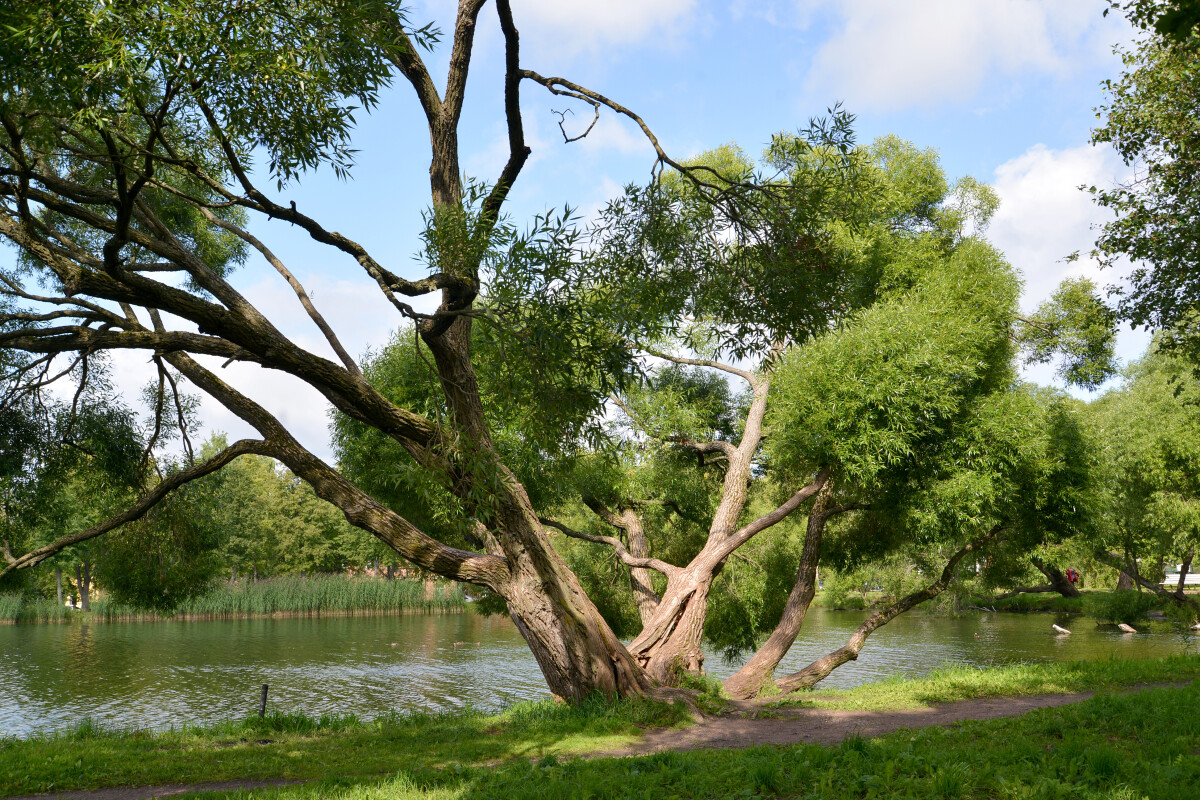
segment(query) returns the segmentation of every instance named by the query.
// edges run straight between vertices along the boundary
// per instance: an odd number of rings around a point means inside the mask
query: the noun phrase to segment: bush
[[[1130,624],[1145,617],[1146,612],[1158,604],[1158,599],[1151,593],[1130,590],[1105,593],[1090,593],[1084,596],[1084,607],[1087,613],[1100,621]]]

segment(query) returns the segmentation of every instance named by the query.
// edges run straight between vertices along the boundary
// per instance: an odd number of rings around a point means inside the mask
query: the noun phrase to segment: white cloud
[[[1079,186],[1086,185],[1109,186],[1126,178],[1130,170],[1110,148],[1086,145],[1056,151],[1039,144],[996,168],[994,186],[1002,201],[987,236],[1022,274],[1025,282],[1021,305],[1027,313],[1049,297],[1064,278],[1088,277],[1101,287],[1122,281],[1121,271],[1103,270],[1088,255],[1095,241],[1096,226],[1106,221],[1106,215]],[[1117,355],[1126,360],[1140,356],[1148,342],[1148,334],[1123,329],[1118,336]],[[1049,366],[1026,370],[1026,377],[1043,383],[1052,382]],[[1081,255],[1074,263],[1064,260],[1075,251]]]
[[[1111,186],[1125,176],[1128,170],[1111,148],[1087,145],[1054,151],[1039,143],[1019,156],[1002,164],[996,169],[994,186],[1002,201],[989,230],[989,237],[1022,273],[1025,279],[1023,306],[1028,310],[1049,297],[1061,280],[1068,277],[1088,277],[1103,285],[1119,277],[1111,271],[1103,271],[1087,255],[1095,240],[1095,226],[1105,221],[1106,216],[1079,187],[1083,185]],[[1064,262],[1065,257],[1078,250],[1080,258],[1072,263]]]
[[[808,94],[845,99],[854,110],[890,110],[972,99],[985,81],[995,73],[1012,76],[1031,71],[1062,78],[1081,68],[1109,58],[1112,43],[1129,38],[1129,28],[1119,14],[1103,17],[1104,0],[988,0],[982,3],[959,0],[859,0],[849,3],[821,0],[803,5],[797,23],[805,28],[821,20],[830,20],[834,30],[815,53],[805,87]]]
[[[578,0],[512,0],[514,18],[524,41],[532,42],[538,49],[578,52],[638,42],[653,35],[659,38],[675,34],[695,10],[697,0],[604,0],[600,2],[582,2]]]

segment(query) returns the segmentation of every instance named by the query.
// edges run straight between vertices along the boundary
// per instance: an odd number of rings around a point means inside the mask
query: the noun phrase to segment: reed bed
[[[71,610],[58,604],[55,600],[17,593],[0,595],[0,624],[7,624],[41,622],[57,622],[67,620]]]
[[[95,621],[144,621],[175,618],[221,619],[277,615],[306,616],[458,611],[465,608],[465,598],[461,587],[438,582],[427,585],[424,581],[407,579],[387,580],[339,575],[317,575],[309,577],[294,576],[220,583],[207,593],[184,602],[170,614],[128,606],[106,599],[93,600],[87,619]],[[0,622],[12,623],[65,621],[79,615],[50,601],[18,595],[0,595]]]

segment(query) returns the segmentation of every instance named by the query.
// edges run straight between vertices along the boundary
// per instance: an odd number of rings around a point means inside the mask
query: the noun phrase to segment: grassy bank
[[[75,788],[276,778],[316,781],[305,785],[255,792],[278,800],[445,800],[449,798],[538,798],[917,797],[1116,800],[1181,796],[1180,788],[1200,784],[1200,687],[1156,688],[1133,694],[1102,694],[1089,701],[1000,720],[966,723],[949,730],[902,731],[872,740],[850,739],[837,748],[813,745],[579,760],[570,756],[615,748],[636,739],[643,727],[686,724],[683,709],[648,703],[606,704],[597,700],[573,709],[548,702],[519,704],[502,715],[391,716],[372,721],[281,716],[164,733],[100,731],[86,725],[72,733],[24,740],[0,740],[0,796]],[[987,670],[945,671],[925,679],[889,682],[821,696],[821,703],[842,709],[895,708],[972,697],[1077,690],[1086,682],[1113,689],[1132,684],[1190,681],[1200,674],[1200,655],[1155,660],[1091,662]]]
[[[422,580],[383,580],[336,575],[317,575],[309,577],[291,576],[254,581],[222,582],[206,594],[190,599],[169,615],[126,606],[107,600],[93,600],[91,612],[86,613],[64,608],[52,600],[20,595],[0,595],[0,621],[14,623],[85,621],[134,621],[173,618],[196,619],[222,619],[277,615],[312,616],[347,614],[387,614],[460,610],[466,606],[461,587],[440,583],[433,584],[431,596]]]

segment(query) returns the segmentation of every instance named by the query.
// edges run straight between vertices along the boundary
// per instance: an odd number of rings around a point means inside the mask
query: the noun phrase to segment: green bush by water
[[[1104,622],[1132,624],[1137,621],[1144,619],[1147,611],[1160,605],[1158,598],[1148,592],[1139,592],[1135,590],[1127,590],[1102,593],[1088,593],[1084,599],[1084,608],[1090,616]]]
[[[999,600],[981,596],[972,599],[972,605],[991,607],[1003,612],[1029,613],[1038,612],[1071,613],[1080,613],[1084,611],[1084,597],[1067,598],[1056,592],[1045,592],[1043,593],[1026,593]]]

